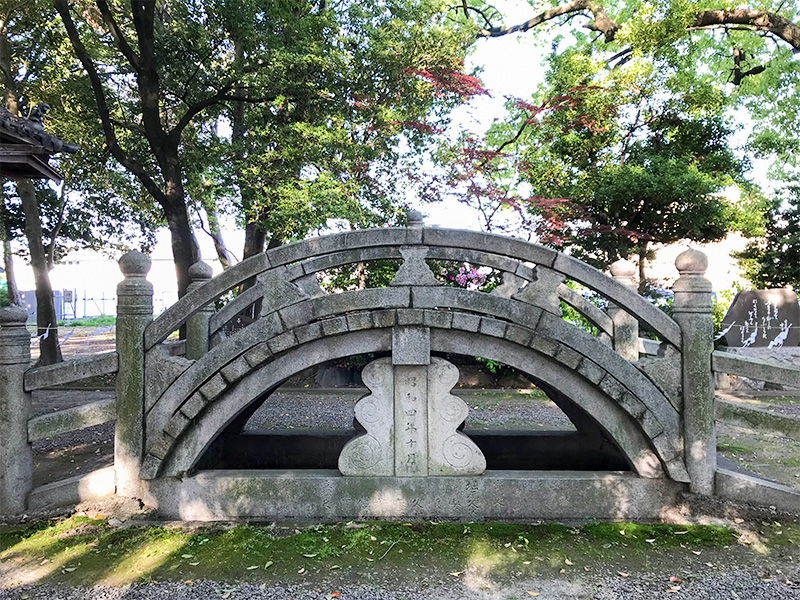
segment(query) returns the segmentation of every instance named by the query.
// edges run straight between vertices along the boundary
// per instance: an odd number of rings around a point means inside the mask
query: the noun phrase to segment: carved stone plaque
[[[468,414],[468,405],[449,392],[458,380],[458,368],[441,358],[430,358],[430,365],[392,365],[392,358],[381,358],[367,365],[362,372],[362,379],[372,393],[359,401],[355,408],[356,419],[365,427],[366,433],[349,441],[345,446],[339,458],[339,468],[343,475],[392,475],[400,477],[470,475],[478,475],[486,469],[484,455],[471,439],[457,430]]]
[[[721,324],[720,335],[723,345],[731,347],[763,347],[770,348],[800,345],[800,306],[797,295],[794,291],[783,289],[741,291],[736,295]]]

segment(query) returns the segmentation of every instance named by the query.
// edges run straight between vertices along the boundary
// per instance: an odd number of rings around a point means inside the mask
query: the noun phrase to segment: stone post
[[[187,320],[186,335],[186,359],[196,360],[202,357],[209,350],[209,324],[214,312],[214,305],[210,304],[205,306]],[[211,279],[213,272],[211,266],[204,262],[200,261],[190,267],[188,272],[191,282],[186,292],[190,293]]]
[[[675,264],[680,276],[673,286],[674,295],[673,318],[681,328],[682,338],[683,427],[686,466],[691,480],[691,492],[707,495],[713,494],[716,465],[716,445],[714,399],[714,387],[711,365],[711,355],[713,351],[712,283],[704,277],[708,264],[707,256],[698,250],[690,249],[677,256]]]
[[[32,487],[32,453],[27,434],[28,420],[31,415],[31,403],[30,394],[24,392],[23,381],[24,372],[30,367],[30,335],[25,326],[27,311],[18,305],[0,309],[0,516],[18,515],[25,511],[27,496]]]
[[[613,339],[613,346],[618,354],[628,361],[637,361],[639,357],[639,325],[637,319],[621,308],[611,304],[607,310],[614,324]],[[611,274],[615,280],[630,288],[636,288],[634,277],[636,271],[635,264],[621,258],[610,266]]]
[[[144,331],[153,318],[153,285],[145,278],[151,267],[151,259],[141,252],[133,251],[124,255],[118,263],[125,279],[117,285],[117,296],[116,345],[119,358],[119,370],[117,374],[117,415],[115,433],[115,450],[114,463],[116,479],[116,493],[121,496],[140,497],[140,483],[139,472],[144,444]]]

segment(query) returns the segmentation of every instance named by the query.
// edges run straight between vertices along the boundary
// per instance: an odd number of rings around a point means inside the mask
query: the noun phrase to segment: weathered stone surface
[[[428,249],[424,247],[401,247],[400,250],[404,260],[389,285],[392,286],[436,286],[441,285],[441,281],[437,280],[425,261]]]
[[[365,428],[366,433],[351,440],[344,447],[339,457],[338,466],[342,474],[349,476],[394,475],[394,446],[393,442],[394,428],[393,368],[391,359],[383,358],[369,363],[362,371],[362,380],[372,393],[357,402],[354,409],[356,420]]]
[[[393,309],[381,310],[371,312],[374,326],[379,328],[392,327],[396,322],[396,311]]]
[[[222,392],[227,388],[227,384],[220,374],[216,374],[204,384],[200,388],[200,392],[208,402],[212,402],[217,399]]]
[[[520,289],[529,282],[511,272],[505,271],[502,274],[502,283],[493,290],[492,290],[491,294],[506,298],[510,298],[520,291]]]
[[[800,306],[796,292],[788,289],[743,290],[737,293],[720,326],[722,341],[722,345],[732,347],[759,347],[772,348],[786,346],[795,347],[800,345]]]
[[[486,317],[482,317],[478,332],[495,337],[504,337],[507,327],[507,323],[499,320]]]
[[[115,493],[115,475],[113,467],[108,467],[38,487],[31,491],[28,501],[28,510],[35,511],[59,507],[73,507],[79,503],[108,497]]]
[[[184,358],[166,355],[162,344],[148,351],[145,356],[145,370],[147,374],[145,381],[145,410],[149,410],[172,383],[194,363]]]
[[[614,324],[610,317],[596,306],[588,299],[581,294],[562,283],[558,288],[559,298],[582,315],[599,330],[598,337],[604,335],[609,336],[613,336],[614,332]]]
[[[427,520],[436,519],[537,520],[633,520],[658,521],[666,510],[680,506],[680,495],[687,486],[665,479],[642,479],[631,474],[570,472],[489,472],[473,477],[341,477],[337,471],[311,471],[296,472],[288,476],[287,472],[207,471],[184,479],[162,478],[148,483],[144,500],[166,518],[194,521],[228,520],[235,517],[265,520],[360,520],[373,518]]]
[[[714,473],[716,469],[716,441],[714,411],[714,386],[710,366],[713,349],[712,285],[703,275],[708,263],[706,256],[698,250],[688,250],[678,256],[675,263],[681,275],[674,285],[673,317],[680,327],[683,339],[682,354],[683,423],[686,465],[691,481],[691,492],[707,495],[714,494]]]
[[[164,430],[166,434],[175,439],[179,438],[190,422],[185,415],[178,411],[170,420]]]
[[[32,391],[74,382],[91,377],[115,373],[118,367],[118,359],[116,351],[64,361],[56,364],[32,368],[26,371],[24,378],[25,391]]]
[[[574,370],[578,368],[583,359],[582,355],[562,345],[555,356],[556,360],[561,363]]]
[[[194,418],[206,407],[206,401],[200,392],[195,392],[181,407],[181,411],[189,420]]]
[[[210,328],[210,321],[215,311],[213,304],[209,303],[198,310],[186,320],[186,358],[190,360],[197,360],[209,350]],[[202,261],[191,266],[188,271],[191,282],[187,290],[188,294],[199,289],[210,281],[213,274],[211,266]]]
[[[393,288],[369,288],[362,290],[347,291],[313,299],[313,315],[318,319],[326,317],[355,311],[377,309],[404,308],[410,306],[410,287],[395,287]]]
[[[263,296],[261,314],[262,317],[286,307],[309,299],[308,295],[296,285],[292,282],[288,280],[286,268],[275,268],[260,274],[257,278],[257,285],[260,289]]]
[[[259,367],[273,356],[272,352],[269,348],[269,344],[266,342],[262,342],[246,352],[244,357],[248,364],[253,368]],[[299,338],[301,331],[306,331],[312,326],[303,327],[297,330],[298,339]],[[314,324],[318,330],[322,330],[319,324]]]
[[[173,332],[177,330],[188,317],[231,289],[245,282],[268,268],[271,263],[264,252],[242,261],[232,268],[226,270],[196,291],[181,298],[172,306],[162,313],[146,330],[144,336],[146,350],[163,341]]]
[[[431,228],[424,228],[423,233],[423,242],[429,246],[443,246],[455,248],[466,248],[511,257],[518,260],[527,261],[548,267],[553,265],[558,253],[545,247],[501,235],[489,234],[462,230]]]
[[[323,319],[321,322],[322,328],[325,336],[335,335],[347,332],[347,320],[345,316],[337,317]]]
[[[269,348],[274,354],[278,354],[287,350],[297,345],[297,341],[293,330],[287,332],[283,333],[268,341]]]
[[[116,474],[117,494],[123,496],[138,497],[140,493],[139,469],[144,455],[144,442],[145,434],[142,427],[145,409],[145,347],[142,342],[151,326],[153,313],[153,285],[144,278],[150,268],[150,258],[136,251],[125,254],[118,263],[126,278],[117,285],[116,349],[119,356],[119,365],[116,383],[116,394],[117,400],[114,451],[114,465]],[[206,303],[195,306],[198,311]],[[158,337],[155,341],[160,342],[163,338]]]
[[[635,361],[639,359],[639,327],[637,319],[622,307],[610,302],[608,312],[613,322],[613,345],[618,354],[627,361]],[[611,265],[610,270],[614,279],[632,290],[636,287],[634,276],[636,272],[636,266],[630,261],[620,259]]]
[[[681,359],[680,353],[673,346],[665,345],[661,350],[663,355],[654,357],[642,357],[634,365],[647,376],[665,395],[676,409],[681,410],[683,402],[681,391],[682,374]]]
[[[425,327],[409,326],[398,326],[392,329],[392,363],[395,365],[426,365],[430,363],[430,329]]]
[[[282,309],[278,311],[282,324],[285,329],[294,329],[307,324],[314,319],[313,308],[311,302],[301,302]]]
[[[480,316],[467,313],[457,312],[453,312],[452,328],[473,332],[477,332],[480,325],[481,318]]]
[[[397,309],[397,325],[406,326],[423,325],[424,321],[424,314],[422,309]]]
[[[444,329],[448,329],[452,326],[453,312],[448,310],[437,310],[427,309],[423,311],[423,324],[427,327],[436,327]]]
[[[767,506],[775,506],[778,510],[794,513],[800,512],[800,493],[793,489],[783,485],[757,477],[735,472],[725,469],[717,469],[715,474],[716,494],[720,497],[738,502]]]
[[[523,346],[527,346],[531,342],[532,336],[530,330],[513,324],[509,324],[505,333],[505,338],[512,342],[516,343]]]
[[[428,424],[428,475],[479,475],[486,470],[486,461],[481,451],[471,439],[457,430],[469,414],[468,405],[460,398],[449,393],[458,382],[459,376],[458,368],[441,358],[431,358],[431,365],[427,368]]]
[[[329,294],[319,286],[320,282],[316,273],[310,273],[298,278],[294,282],[302,292],[306,294],[310,298],[314,298],[327,295]]]
[[[314,322],[295,330],[295,335],[299,344],[303,344],[316,339],[323,337],[324,333],[320,322]]]
[[[220,372],[225,380],[229,383],[233,383],[245,375],[251,368],[244,356],[241,356],[222,368]]]
[[[347,315],[348,329],[350,331],[354,331],[373,328],[371,314],[367,311],[362,311],[360,312],[351,313]]]
[[[93,402],[52,413],[48,413],[28,420],[28,441],[31,442],[48,438],[72,431],[103,424],[116,418],[116,402],[114,398]]]
[[[751,379],[790,386],[795,388],[800,387],[800,366],[794,366],[786,364],[782,365],[770,360],[764,360],[747,355],[740,349],[722,349],[712,352],[712,367],[714,371],[747,377]]]
[[[394,417],[395,429],[394,442],[395,476],[402,477],[427,476],[429,472],[428,415],[428,366],[400,365],[394,364]]]
[[[527,284],[523,289],[513,295],[512,298],[518,300],[537,306],[560,317],[561,313],[560,300],[558,294],[558,289],[566,277],[563,274],[548,268],[538,265],[534,271],[534,279]]]
[[[28,438],[28,419],[31,413],[31,403],[30,394],[23,391],[23,377],[30,364],[30,334],[25,327],[28,312],[22,307],[11,306],[0,309],[0,516],[22,514],[26,507],[26,497],[32,486],[32,453]]]

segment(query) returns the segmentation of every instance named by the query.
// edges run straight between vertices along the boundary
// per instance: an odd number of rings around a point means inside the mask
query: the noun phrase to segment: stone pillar
[[[27,496],[32,487],[32,453],[27,434],[28,421],[31,415],[31,403],[30,394],[24,392],[23,377],[26,370],[30,368],[30,335],[25,326],[27,311],[18,305],[0,309],[0,516],[18,515],[25,511]]]
[[[117,396],[114,463],[116,479],[116,493],[121,496],[140,497],[140,480],[139,475],[144,443],[144,330],[153,319],[153,285],[145,278],[151,267],[151,259],[141,252],[133,251],[124,255],[118,263],[125,279],[117,285],[117,297],[116,344],[119,361],[116,392]]]
[[[214,305],[209,303],[187,320],[186,335],[186,359],[197,360],[209,351],[209,324],[214,312]],[[191,266],[188,272],[191,282],[186,292],[190,293],[211,279],[213,272],[211,266],[201,261]]]
[[[691,480],[691,492],[707,495],[713,494],[716,465],[716,447],[714,397],[714,385],[711,366],[711,355],[713,351],[712,283],[704,277],[708,264],[707,256],[698,250],[690,249],[677,256],[675,264],[680,276],[673,286],[674,293],[673,318],[679,324],[682,334],[682,364],[684,441],[686,466]]]
[[[613,346],[616,352],[626,360],[635,361],[639,359],[639,325],[637,320],[626,311],[610,303],[608,310],[609,315],[614,323]],[[624,259],[620,259],[611,265],[610,270],[614,279],[629,288],[636,288],[634,277],[636,269],[634,264]]]

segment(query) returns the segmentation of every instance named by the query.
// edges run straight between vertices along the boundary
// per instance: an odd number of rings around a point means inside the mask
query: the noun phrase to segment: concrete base
[[[186,479],[162,478],[145,482],[145,503],[156,508],[162,517],[194,521],[206,521],[242,518],[265,520],[436,519],[474,520],[658,520],[663,513],[678,504],[680,494],[688,487],[667,479],[643,479],[630,473],[594,472],[488,471],[476,477],[345,477],[332,470],[286,471],[240,471],[205,471]]]
[[[113,495],[115,491],[115,476],[113,467],[107,467],[87,474],[73,477],[60,481],[38,487],[32,490],[28,497],[28,510],[37,510],[52,507],[58,507],[78,504],[83,501],[101,498]]]
[[[780,510],[796,513],[800,513],[800,492],[784,485],[760,478],[724,469],[718,469],[716,473],[716,495],[724,499],[750,504],[765,506],[773,506]]]

